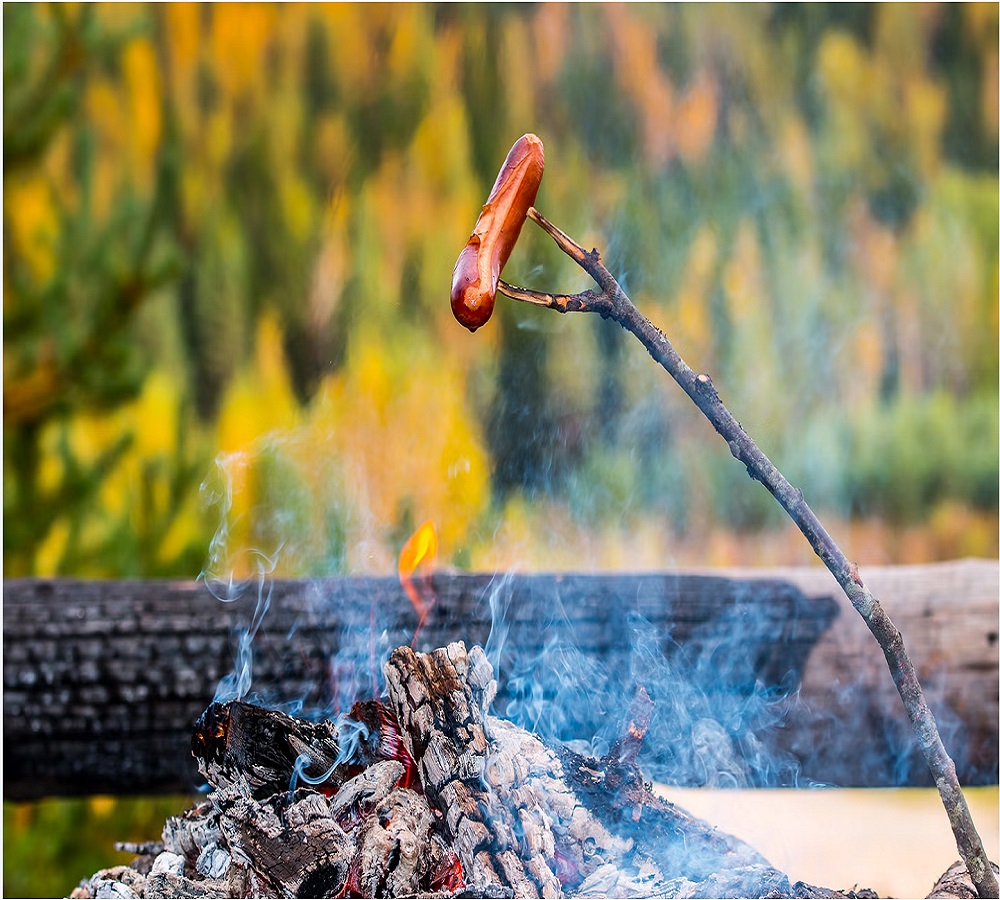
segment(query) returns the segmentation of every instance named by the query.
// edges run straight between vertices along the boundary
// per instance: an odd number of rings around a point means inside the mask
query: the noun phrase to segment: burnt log
[[[581,661],[595,661],[610,673],[627,670],[637,620],[665,660],[700,663],[701,692],[712,693],[716,657],[738,660],[726,689],[778,691],[787,697],[782,725],[761,736],[764,747],[790,754],[802,780],[845,785],[929,784],[898,700],[868,636],[827,572],[817,569],[731,571],[733,578],[697,574],[488,576],[435,574],[428,587],[435,603],[419,635],[421,647],[444,645],[456,639],[483,644],[490,638],[490,603],[506,610],[507,639],[496,706],[504,714],[520,701],[509,648],[520,646],[526,668],[554,637],[573,643]],[[191,729],[234,664],[234,628],[251,619],[258,598],[255,585],[236,603],[218,603],[201,584],[178,582],[124,582],[15,579],[4,583],[4,797],[10,800],[97,793],[126,794],[189,790],[200,782],[189,752]],[[871,567],[865,575],[899,625],[964,784],[997,783],[997,603],[1000,569],[995,562],[968,561],[916,567]],[[334,714],[351,678],[355,695],[371,696],[380,659],[368,655],[372,620],[385,630],[385,644],[374,653],[409,643],[418,618],[395,578],[342,578],[272,583],[268,612],[255,642],[253,684],[268,704],[293,701]],[[591,718],[569,723],[565,739],[588,735],[605,715],[595,710]]]
[[[993,785],[998,783],[998,747],[1000,743],[1000,695],[998,625],[1000,618],[1000,565],[994,560],[970,560],[914,566],[864,567],[865,580],[900,631],[962,785]],[[823,568],[769,569],[769,574],[813,596],[830,591],[843,613],[818,642],[803,672],[799,699],[810,708],[804,722],[776,733],[776,744],[804,761],[803,772],[827,784],[858,787],[933,786],[933,780],[881,656],[863,620],[854,613],[845,597],[837,592],[835,578]],[[734,570],[733,576],[749,576],[753,570]]]
[[[633,760],[650,718],[650,700],[639,690],[609,753],[597,759],[549,743],[489,712],[498,685],[484,650],[457,642],[426,654],[399,647],[386,661],[387,709],[374,717],[370,700],[325,730],[274,710],[255,709],[237,701],[202,717],[192,743],[201,771],[213,789],[205,802],[166,823],[162,842],[135,847],[140,854],[131,866],[102,871],[83,881],[73,897],[360,896],[411,897],[843,897],[848,895],[790,880],[749,846],[653,795]],[[302,757],[338,759],[353,776],[344,780],[337,764],[307,786],[297,787],[294,777],[267,796],[277,766],[288,754],[286,745],[300,748]],[[274,735],[281,748],[257,747],[266,762],[257,765],[253,739],[262,734]],[[405,762],[412,762],[417,773],[411,781]],[[368,743],[351,741],[360,729]],[[377,759],[387,751],[399,758]]]
[[[654,796],[628,756],[585,757],[565,748],[550,748],[534,735],[487,713],[497,688],[483,650],[456,643],[422,656],[404,647],[394,652],[386,665],[388,692],[429,797],[445,814],[446,834],[475,883],[509,887],[517,897],[555,897],[565,892],[585,896],[792,896],[788,880],[750,847]],[[630,716],[624,732],[638,741],[640,730]]]

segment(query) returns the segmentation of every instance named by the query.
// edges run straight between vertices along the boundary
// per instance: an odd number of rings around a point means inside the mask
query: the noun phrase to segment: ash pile
[[[488,713],[498,685],[483,649],[458,642],[424,655],[403,647],[393,652],[385,666],[387,698],[359,703],[338,722],[311,722],[240,701],[211,705],[198,722],[191,744],[211,790],[206,801],[165,824],[162,843],[120,846],[137,854],[131,865],[100,871],[73,891],[73,898],[122,897],[875,897],[870,891],[842,893],[790,880],[746,844],[654,795],[635,764],[651,715],[652,701],[640,690],[626,713],[617,739],[600,759],[582,755],[565,746],[549,745],[530,732]]]

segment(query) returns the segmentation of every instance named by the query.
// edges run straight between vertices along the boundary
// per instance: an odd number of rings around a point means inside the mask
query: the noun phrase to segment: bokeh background
[[[134,577],[248,574],[263,560],[279,576],[392,571],[401,543],[426,518],[437,523],[440,564],[471,569],[572,569],[812,563],[812,552],[677,388],[616,325],[502,301],[489,325],[471,336],[451,318],[450,271],[511,143],[529,130],[545,141],[547,168],[536,206],[581,243],[598,248],[627,291],[697,371],[708,371],[735,415],[817,510],[849,556],[864,564],[998,555],[998,12],[996,4],[846,5],[3,5],[4,185],[4,575]],[[83,874],[126,857],[107,853],[111,840],[156,837],[169,802],[98,800],[4,808],[4,893],[65,894]],[[583,290],[587,280],[529,222],[504,277],[537,289]]]

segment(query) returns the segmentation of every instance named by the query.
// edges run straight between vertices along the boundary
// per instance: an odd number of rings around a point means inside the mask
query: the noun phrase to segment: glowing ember
[[[379,737],[378,754],[380,758],[396,760],[403,765],[403,774],[396,783],[396,787],[407,788],[422,792],[416,765],[400,736],[398,723],[392,712],[383,703],[376,703],[379,723],[378,732]]]
[[[464,874],[460,858],[453,852],[448,852],[440,868],[431,878],[430,886],[432,891],[457,892],[465,887]]]
[[[497,689],[496,675],[482,647],[456,642],[424,654],[399,646],[385,663],[385,699],[359,701],[343,719],[313,722],[239,701],[210,706],[196,727],[192,747],[211,790],[206,802],[166,823],[162,842],[142,847],[136,863],[97,873],[73,892],[81,900],[106,896],[269,897],[274,896],[399,897],[430,896],[526,897],[597,896],[873,897],[867,890],[843,894],[790,879],[749,846],[653,795],[634,761],[650,720],[652,702],[640,689],[619,725],[619,737],[601,757],[583,755],[566,746],[550,743],[489,712]],[[322,773],[306,778],[303,761]]]

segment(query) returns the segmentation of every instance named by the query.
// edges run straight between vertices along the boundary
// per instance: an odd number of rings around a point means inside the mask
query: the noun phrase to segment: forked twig
[[[499,290],[513,299],[565,312],[593,312],[614,320],[639,339],[653,358],[669,373],[723,437],[734,457],[745,465],[750,477],[762,483],[782,506],[830,570],[879,643],[950,820],[959,853],[966,864],[980,897],[998,897],[998,882],[982,844],[957,777],[954,762],[947,753],[898,629],[862,580],[857,565],[849,561],[806,502],[801,491],[790,484],[729,412],[707,374],[697,374],[687,365],[662,332],[639,312],[603,263],[597,250],[587,251],[532,207],[527,215],[551,237],[559,247],[595,280],[601,291],[590,290],[570,295],[539,292],[499,282]]]

